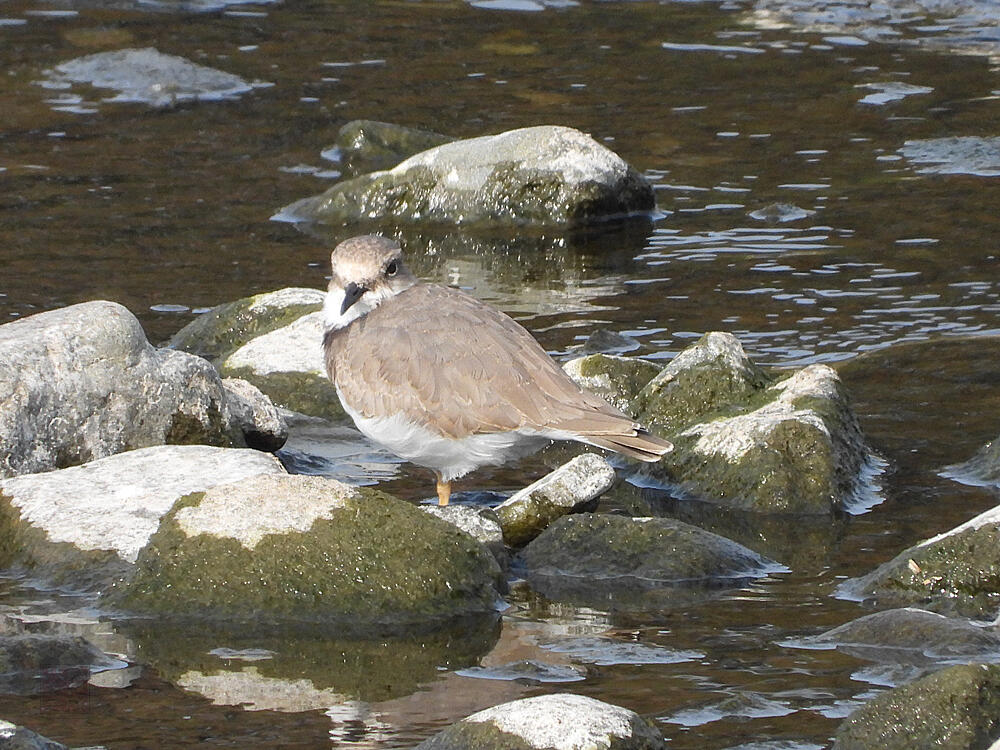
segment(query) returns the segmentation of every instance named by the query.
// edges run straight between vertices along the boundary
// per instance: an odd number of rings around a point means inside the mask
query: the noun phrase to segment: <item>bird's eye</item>
[[[393,276],[397,274],[398,268],[396,261],[393,261],[388,264],[385,271],[387,276]]]

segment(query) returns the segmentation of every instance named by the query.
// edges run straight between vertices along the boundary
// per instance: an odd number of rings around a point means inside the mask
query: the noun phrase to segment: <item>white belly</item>
[[[530,454],[545,446],[552,438],[533,431],[512,431],[478,434],[459,439],[448,438],[398,415],[389,417],[366,418],[357,413],[341,397],[341,402],[346,412],[351,416],[360,432],[405,460],[432,469],[440,474],[443,481],[450,481],[486,465],[499,465]]]

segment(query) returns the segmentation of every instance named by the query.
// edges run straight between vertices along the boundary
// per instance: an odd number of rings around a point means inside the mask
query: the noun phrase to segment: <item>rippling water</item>
[[[0,715],[70,744],[130,748],[210,744],[262,747],[406,747],[461,716],[511,698],[564,688],[630,707],[653,719],[674,747],[822,748],[842,717],[888,682],[878,669],[837,651],[801,651],[781,644],[860,616],[858,605],[830,597],[840,579],[867,571],[911,543],[961,522],[998,501],[997,490],[961,486],[936,474],[1000,433],[996,334],[1000,333],[1000,184],[997,180],[1000,88],[990,34],[973,34],[963,19],[911,18],[868,35],[854,26],[803,33],[751,3],[559,2],[308,2],[281,4],[2,1],[0,11],[0,321],[97,297],[121,301],[140,317],[153,341],[162,341],[207,306],[286,285],[323,287],[330,243],[351,230],[306,234],[268,218],[283,205],[326,188],[343,170],[329,148],[344,121],[369,117],[466,137],[545,122],[579,127],[622,155],[655,184],[660,212],[652,221],[561,235],[513,232],[486,235],[400,230],[423,277],[458,284],[518,317],[555,355],[568,355],[600,327],[628,334],[641,342],[634,354],[663,361],[710,329],[732,331],[756,361],[782,367],[825,361],[841,367],[867,432],[889,463],[881,504],[865,515],[835,522],[762,525],[751,519],[701,518],[747,544],[752,538],[791,569],[750,587],[658,612],[628,613],[572,608],[518,592],[499,634],[482,636],[486,648],[443,646],[436,666],[407,661],[406,689],[361,696],[343,688],[350,650],[314,669],[294,661],[291,644],[206,642],[185,662],[183,644],[161,635],[127,640],[106,623],[98,639],[86,603],[10,581],[1,600],[6,611],[29,623],[70,622],[106,649],[152,665],[114,686],[114,679],[31,699],[0,697]],[[231,100],[158,106],[108,101],[116,92],[57,80],[56,66],[88,53],[150,46],[257,84]],[[625,485],[606,504],[635,512],[698,515],[655,493]],[[546,456],[470,479],[471,488],[511,489],[544,471]],[[529,678],[507,679],[531,660],[582,678],[564,684]],[[384,486],[414,500],[427,493],[427,477],[406,468]],[[239,669],[241,692],[225,695],[212,676]],[[394,654],[364,650],[373,670],[395,668]],[[955,55],[949,23],[977,55]],[[202,671],[174,675],[172,668],[197,661]]]

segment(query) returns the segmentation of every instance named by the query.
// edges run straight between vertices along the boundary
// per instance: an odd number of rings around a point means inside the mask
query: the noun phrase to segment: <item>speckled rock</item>
[[[497,562],[480,543],[446,523],[383,493],[317,477],[265,475],[188,495],[177,502],[138,557],[135,573],[110,593],[107,602],[131,611],[169,616],[192,616],[212,619],[252,618],[256,621],[312,620],[364,628],[380,626],[388,629],[438,626],[455,618],[492,612],[498,602],[498,589],[504,585]]]
[[[127,452],[67,469],[0,480],[0,567],[26,566],[42,577],[69,582],[76,588],[100,587],[112,578],[127,573],[141,549],[157,529],[161,518],[181,496],[222,483],[234,482],[258,474],[285,474],[285,470],[273,455],[256,451],[200,446],[160,446]]]
[[[35,695],[78,686],[86,682],[94,672],[125,667],[126,663],[109,657],[82,637],[26,634],[14,636],[0,636],[0,694]]]
[[[388,171],[375,172],[341,182],[320,195],[304,199],[282,209],[276,218],[340,225],[375,220],[411,223],[572,225],[614,216],[651,211],[655,205],[653,190],[643,177],[615,154],[581,132],[568,127],[538,126],[444,144],[410,157]]]
[[[845,581],[837,591],[843,597],[867,600],[881,607],[915,605],[936,611],[957,613],[969,617],[992,620],[1000,610],[1000,532],[1000,507],[995,507],[955,528],[910,547],[865,576]]]
[[[257,336],[285,326],[304,315],[321,309],[325,295],[323,291],[306,288],[285,288],[272,292],[255,295],[216,306],[201,314],[175,334],[167,343],[168,347],[203,356],[218,367],[227,356]]]
[[[185,353],[151,347],[135,317],[121,305],[97,300],[43,313],[0,326],[0,477],[44,471],[75,465],[132,449],[165,444],[204,444],[240,447],[246,446],[245,426],[233,411],[231,396],[208,361]],[[267,431],[262,424],[250,427],[255,434]]]
[[[282,448],[288,437],[289,432],[287,423],[284,417],[269,398],[255,386],[247,381],[237,378],[225,378],[221,381],[229,397],[230,408],[245,437],[248,447],[267,452],[275,452]]]
[[[1000,665],[967,664],[947,668],[909,684],[883,693],[852,713],[837,729],[833,750],[912,750],[916,748],[988,748],[1000,735]]]
[[[615,472],[606,459],[595,454],[581,454],[546,476],[514,494],[495,509],[503,531],[504,541],[511,546],[522,546],[532,540],[556,519],[566,514],[596,509],[598,497],[613,486],[616,477]]]
[[[337,420],[346,416],[333,385],[326,374],[322,343],[323,333],[322,312],[312,312],[296,319],[287,325],[253,338],[224,359],[220,366],[220,373],[249,380],[265,393],[278,405],[308,415]]]
[[[355,120],[347,123],[340,128],[333,148],[325,150],[324,154],[334,152],[347,173],[352,175],[391,168],[406,158],[423,151],[456,140],[450,136],[391,123],[369,120]]]
[[[67,746],[51,740],[24,727],[16,725],[8,721],[0,719],[0,750],[67,750]]]
[[[658,594],[683,596],[684,592],[664,589],[693,589],[734,585],[781,570],[780,565],[737,543],[688,524],[670,518],[631,518],[617,515],[583,513],[560,518],[529,544],[518,556],[531,586],[548,598],[592,603],[612,601],[623,605],[642,604],[647,592],[659,590]]]
[[[627,413],[632,413],[633,401],[638,393],[661,372],[662,367],[635,357],[628,357],[605,354],[593,354],[570,360],[563,365],[564,371],[582,387],[599,395],[615,407]]]
[[[653,725],[630,710],[580,695],[560,693],[517,700],[484,710],[467,717],[417,746],[417,750],[468,750],[473,747],[479,750],[587,750],[599,748],[606,750],[658,750],[666,747],[661,734]]]
[[[431,505],[420,505],[421,510],[450,523],[482,543],[494,556],[505,570],[509,563],[509,558],[504,541],[503,533],[497,513],[492,508],[467,505],[453,504],[447,506]]]
[[[673,442],[676,449],[646,471],[689,496],[732,507],[775,513],[816,514],[865,508],[877,501],[870,482],[882,464],[868,447],[838,374],[825,365],[811,365],[778,381],[750,362],[736,338],[729,334],[709,333],[694,345],[683,351],[640,391],[632,405],[638,420]]]

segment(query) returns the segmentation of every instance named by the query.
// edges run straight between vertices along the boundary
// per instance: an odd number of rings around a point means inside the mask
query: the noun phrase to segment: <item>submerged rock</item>
[[[949,660],[1000,659],[1000,634],[991,628],[977,626],[964,619],[948,617],[916,608],[901,608],[888,610],[864,616],[816,636],[804,638],[789,644],[812,648],[836,648],[846,653],[872,661],[894,661],[937,662]]]
[[[408,157],[426,150],[455,140],[455,138],[437,133],[374,120],[353,120],[341,127],[333,147],[323,153],[334,153],[349,174],[354,175],[377,170],[389,169]]]
[[[666,518],[631,518],[617,515],[586,513],[559,518],[522,551],[519,557],[531,586],[548,598],[578,601],[626,603],[634,598],[641,606],[644,593],[669,587],[700,588],[738,585],[748,579],[763,576],[781,569],[780,565],[735,542],[682,522]]]
[[[238,98],[258,87],[271,85],[263,82],[249,82],[235,75],[196,64],[181,57],[164,54],[152,48],[127,49],[96,53],[62,63],[49,72],[48,86],[54,88],[73,83],[85,83],[97,88],[117,90],[116,95],[105,100],[111,102],[134,102],[162,108],[190,101],[218,101]]]
[[[261,474],[285,474],[283,467],[272,455],[255,451],[199,446],[160,446],[122,453],[76,467],[0,480],[0,567],[25,566],[46,579],[69,581],[75,588],[100,587],[118,575],[125,575],[160,524],[160,519],[182,495]]]
[[[0,636],[0,694],[35,695],[78,686],[84,683],[96,672],[125,667],[125,663],[109,657],[82,637],[42,635]]]
[[[448,143],[414,155],[388,171],[370,173],[337,184],[319,196],[304,199],[284,208],[275,218],[340,225],[375,220],[409,223],[575,225],[611,217],[651,211],[655,203],[653,190],[643,177],[614,153],[579,131],[567,127],[538,126]]]
[[[504,586],[497,563],[483,546],[467,534],[417,508],[375,490],[350,487],[339,482],[316,477],[270,475],[215,487],[183,497],[166,516],[138,558],[135,573],[109,594],[108,603],[142,614],[216,619],[243,618],[260,622],[298,620],[332,622],[347,628],[434,628],[456,618],[493,612],[498,601],[498,588]]]
[[[666,746],[661,735],[654,725],[627,709],[583,696],[563,693],[517,700],[484,710],[467,717],[417,746],[417,750],[467,750],[474,747],[480,750],[578,750],[582,748],[605,748],[609,750],[658,750]]]
[[[774,203],[759,209],[747,213],[750,217],[770,224],[787,222],[800,220],[816,214],[816,210],[804,209],[793,204],[783,203]]]
[[[966,136],[906,141],[898,151],[911,162],[927,166],[920,166],[917,171],[923,174],[966,174],[987,177],[1000,176],[1000,137],[987,137]]]
[[[245,399],[236,397],[224,387],[211,363],[183,352],[152,348],[135,317],[124,306],[98,300],[46,312],[0,326],[0,392],[5,394],[4,410],[0,411],[0,477],[62,468],[133,449],[164,444],[201,444],[242,447],[258,441],[272,429],[262,423],[246,423]],[[271,435],[274,443],[281,441],[280,434]]]
[[[967,664],[948,668],[901,687],[894,688],[878,696],[851,714],[837,729],[833,750],[912,750],[916,748],[988,748],[997,737],[1000,726],[1000,665]]]
[[[615,472],[606,459],[595,454],[583,454],[573,459],[549,474],[513,495],[494,510],[503,530],[504,541],[511,546],[521,546],[529,542],[559,517],[571,513],[595,509],[598,497],[612,487],[616,477]]]
[[[1000,507],[995,507],[957,527],[909,548],[865,576],[845,581],[838,590],[840,596],[871,601],[881,607],[915,605],[938,611],[953,611],[968,617],[993,619],[1000,608],[1000,529]]]
[[[980,486],[995,486],[1000,487],[1000,436],[987,444],[970,459],[962,463],[949,466],[942,471],[942,475],[960,482]]]

